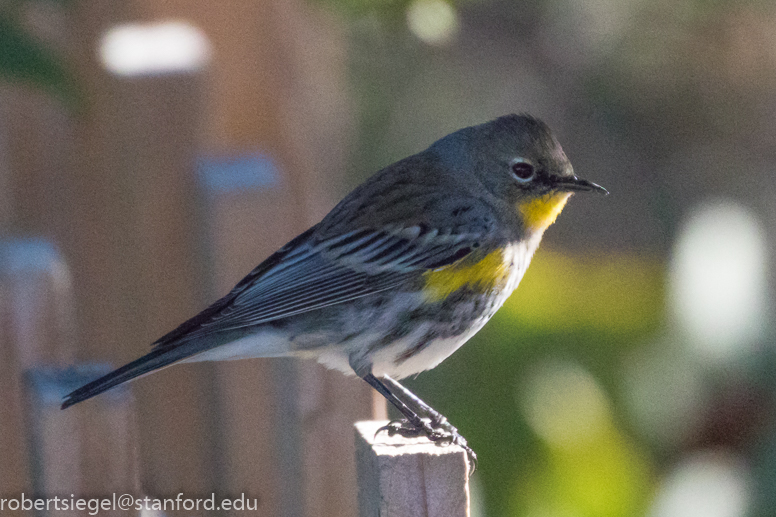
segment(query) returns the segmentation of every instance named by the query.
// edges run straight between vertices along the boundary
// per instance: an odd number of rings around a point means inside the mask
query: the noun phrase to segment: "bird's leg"
[[[402,400],[398,397],[380,380],[376,378],[373,374],[370,373],[363,376],[363,379],[382,395],[395,407],[402,413],[412,427],[411,430],[418,434],[424,434],[433,440],[432,436],[436,436],[437,432],[431,425],[429,421],[423,419]],[[389,423],[389,433],[391,428]],[[401,434],[400,430],[396,432]]]
[[[378,431],[386,430],[390,435],[398,434],[407,437],[425,435],[433,442],[439,444],[454,444],[460,446],[466,451],[472,473],[476,467],[476,453],[469,447],[465,438],[459,434],[458,430],[448,422],[446,418],[423,401],[395,380],[388,376],[382,376],[380,380],[370,373],[362,378],[381,394],[404,415],[407,421],[392,422]],[[425,413],[428,418],[422,418],[417,412]]]
[[[428,437],[437,443],[454,443],[466,447],[467,441],[459,434],[457,429],[443,416],[397,381],[389,376],[385,375],[380,378],[383,384],[400,400],[415,411],[424,415],[429,422],[431,427],[436,430],[439,437]],[[386,429],[390,434],[400,434],[404,436],[415,436],[423,434],[423,430],[415,427],[407,427],[405,422],[400,421],[391,423]]]
[[[434,409],[397,381],[385,374],[382,378],[383,382],[395,392],[400,392],[405,403],[414,405],[417,410],[426,414],[430,420],[433,428],[442,428],[453,434],[457,434],[458,430],[440,413]]]

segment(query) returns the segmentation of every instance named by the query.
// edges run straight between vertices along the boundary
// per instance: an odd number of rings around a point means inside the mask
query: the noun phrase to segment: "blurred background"
[[[115,491],[156,496],[257,497],[260,515],[356,515],[352,421],[385,416],[385,405],[359,382],[310,364],[283,360],[251,360],[232,364],[179,366],[60,413],[58,397],[85,380],[143,354],[151,342],[226,292],[267,255],[318,220],[351,188],[385,165],[422,149],[451,131],[511,112],[530,112],[552,126],[579,175],[609,188],[609,197],[577,196],[550,230],[517,292],[486,328],[441,366],[407,382],[409,387],[452,420],[479,455],[479,469],[472,479],[474,517],[735,517],[776,515],[776,350],[773,345],[773,256],[776,229],[776,4],[767,1],[357,0],[152,1],[6,0],[0,3],[0,390],[0,497],[34,493],[105,495]]]

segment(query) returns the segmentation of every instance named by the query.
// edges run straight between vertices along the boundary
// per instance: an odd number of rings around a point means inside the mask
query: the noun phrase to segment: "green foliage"
[[[24,83],[51,93],[59,98],[72,108],[78,104],[79,93],[74,79],[63,58],[58,54],[25,30],[20,20],[21,2],[10,2],[0,9],[0,78],[13,83]]]

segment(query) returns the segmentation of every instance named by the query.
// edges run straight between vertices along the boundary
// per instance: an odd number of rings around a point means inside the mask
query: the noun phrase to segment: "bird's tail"
[[[185,345],[169,348],[157,348],[144,356],[121,367],[104,376],[93,381],[77,389],[66,396],[61,408],[65,409],[75,404],[93,397],[118,385],[172,364],[201,351]]]

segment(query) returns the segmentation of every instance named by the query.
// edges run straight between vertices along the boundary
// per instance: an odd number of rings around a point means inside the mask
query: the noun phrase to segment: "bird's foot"
[[[469,447],[467,441],[458,431],[443,416],[441,420],[425,418],[419,419],[418,426],[406,419],[394,420],[377,430],[377,435],[381,432],[386,432],[389,436],[393,436],[397,435],[410,438],[421,436],[425,436],[431,441],[439,446],[456,445],[464,449],[466,453],[470,468],[470,473],[473,473],[477,465],[477,457],[473,450]]]

